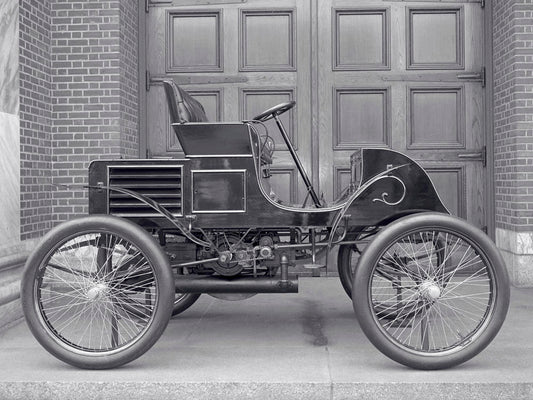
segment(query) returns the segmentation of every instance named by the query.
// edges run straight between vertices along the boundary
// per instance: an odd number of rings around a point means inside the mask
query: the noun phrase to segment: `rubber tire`
[[[132,361],[139,357],[152,347],[162,334],[168,323],[172,312],[175,288],[173,276],[168,259],[156,241],[141,227],[127,220],[107,215],[92,215],[60,224],[47,233],[29,257],[25,265],[22,277],[21,290],[21,302],[26,321],[32,333],[41,345],[49,352],[60,360],[77,367],[87,369],[107,369],[117,367]],[[159,295],[152,322],[138,341],[121,351],[110,354],[102,354],[67,350],[67,345],[59,345],[46,325],[42,322],[35,305],[34,283],[41,265],[49,256],[50,252],[57,250],[59,244],[65,242],[68,238],[80,235],[84,232],[96,232],[101,231],[114,234],[123,237],[136,246],[151,263],[158,283]]]
[[[500,329],[508,311],[510,293],[509,280],[506,268],[500,253],[489,237],[480,230],[461,219],[444,214],[430,213],[421,213],[402,218],[393,223],[376,235],[375,239],[368,245],[361,256],[353,281],[354,294],[352,299],[355,312],[361,327],[368,339],[384,354],[395,361],[412,368],[426,370],[432,370],[448,368],[462,363],[472,358],[484,349],[493,339]],[[495,299],[494,308],[487,327],[476,340],[466,345],[463,349],[451,354],[440,356],[425,356],[411,353],[393,343],[383,332],[374,318],[372,308],[372,302],[368,289],[372,272],[382,253],[400,237],[417,228],[445,228],[459,235],[467,238],[484,253],[487,263],[487,267],[492,267]]]
[[[199,293],[187,293],[182,296],[178,302],[177,303],[175,299],[173,302],[173,308],[172,315],[173,317],[183,312],[193,305],[198,299],[199,298],[201,294]]]
[[[350,266],[352,249],[352,245],[341,245],[339,247],[337,261],[337,267],[339,278],[344,289],[348,297],[352,298],[352,286],[354,277],[350,270]],[[357,270],[357,265],[354,269]]]
[[[352,298],[352,285],[355,273],[359,261],[358,259],[354,269],[354,273],[351,272],[350,264],[351,260],[352,247],[353,245],[348,244],[346,245],[340,245],[339,247],[337,259],[337,269],[339,276],[340,280],[344,290],[350,299]],[[350,238],[353,240],[357,240],[362,235],[356,235]],[[363,250],[359,250],[360,256],[364,249]]]

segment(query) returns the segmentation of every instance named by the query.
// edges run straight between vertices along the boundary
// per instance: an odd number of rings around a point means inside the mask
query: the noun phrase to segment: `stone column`
[[[494,126],[495,158],[496,240],[508,266],[512,283],[516,286],[533,286],[533,29],[533,2],[529,0],[494,0],[493,7]]]
[[[5,0],[0,3],[0,152],[0,271],[0,326],[18,318],[20,314],[18,300],[18,274],[14,274],[11,267],[16,264],[20,245],[20,151],[19,130],[20,124],[19,115],[19,85],[18,81],[19,67],[19,43],[18,39],[19,31],[18,19],[19,15],[18,0]]]

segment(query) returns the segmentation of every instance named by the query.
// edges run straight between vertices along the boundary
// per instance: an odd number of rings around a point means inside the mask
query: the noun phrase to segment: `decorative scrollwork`
[[[400,204],[404,199],[406,195],[406,187],[403,181],[399,178],[395,176],[389,175],[385,175],[387,176],[382,176],[377,178],[373,183],[377,182],[378,180],[385,179],[389,178],[397,181],[401,183],[403,193],[402,194],[399,200],[392,202],[388,201],[387,198],[389,197],[389,193],[385,192],[381,193],[381,198],[376,198],[372,199],[372,202],[382,202],[387,205],[390,206],[394,206]]]

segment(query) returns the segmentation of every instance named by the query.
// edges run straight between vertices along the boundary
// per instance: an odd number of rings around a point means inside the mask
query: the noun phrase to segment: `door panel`
[[[390,144],[390,130],[388,124],[388,113],[390,108],[389,101],[389,96],[387,88],[334,88],[333,109],[335,113],[333,116],[333,150],[353,150],[362,146],[385,147]]]
[[[451,212],[455,215],[462,217],[466,217],[466,206],[465,202],[466,198],[466,175],[465,166],[458,164],[450,164],[440,163],[440,166],[433,166],[430,164],[425,164],[424,167],[434,183],[441,198]]]
[[[407,108],[409,117],[407,121],[407,149],[416,149],[434,150],[454,148],[462,149],[466,148],[464,116],[465,107],[464,102],[464,87],[460,86],[456,87],[445,86],[437,87],[420,86],[414,87],[408,86],[408,99]]]
[[[462,17],[463,7],[435,8],[408,7],[406,8],[407,16],[407,69],[462,69],[464,65],[464,22]]]
[[[295,51],[296,46],[295,37],[295,9],[279,10],[270,9],[250,10],[244,9],[240,10],[240,58],[240,71],[294,71],[296,58]]]
[[[334,35],[333,41],[334,45],[333,70],[373,70],[388,69],[390,60],[389,43],[389,28],[388,15],[385,9],[340,9],[335,10],[332,16],[333,20],[332,34]]]
[[[223,71],[223,57],[222,17],[222,10],[204,11],[184,11],[171,9],[166,11],[167,27],[166,38],[168,43],[166,50],[167,72],[200,72]]]

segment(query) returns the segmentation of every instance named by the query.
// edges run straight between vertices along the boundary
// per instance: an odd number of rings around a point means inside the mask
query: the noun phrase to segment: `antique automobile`
[[[398,152],[385,149],[360,149],[351,156],[351,181],[339,197],[327,205],[316,192],[278,116],[296,106],[294,101],[277,105],[246,122],[208,123],[201,105],[171,80],[163,81],[173,128],[185,155],[182,159],[126,159],[93,161],[89,168],[89,215],[60,224],[47,233],[27,261],[22,281],[21,295],[26,320],[36,339],[54,356],[77,367],[93,369],[114,368],[140,357],[159,339],[171,317],[189,308],[204,293],[224,299],[242,299],[258,293],[297,293],[299,277],[293,272],[324,267],[331,249],[338,247],[338,275],[347,294],[352,300],[358,322],[369,340],[383,353],[401,364],[420,369],[443,369],[465,362],[483,350],[497,334],[507,314],[510,290],[506,268],[495,245],[486,234],[457,217],[451,216],[441,201],[427,173],[415,161]],[[309,194],[303,204],[285,204],[271,189],[270,181],[274,144],[263,122],[274,119]]]

